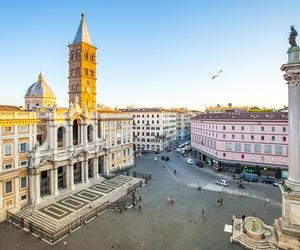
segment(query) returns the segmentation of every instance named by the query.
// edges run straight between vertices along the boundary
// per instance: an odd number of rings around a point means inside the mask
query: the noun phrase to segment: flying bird
[[[213,80],[218,77],[220,76],[220,74],[224,71],[222,69],[218,71],[218,73],[212,76],[212,80]]]

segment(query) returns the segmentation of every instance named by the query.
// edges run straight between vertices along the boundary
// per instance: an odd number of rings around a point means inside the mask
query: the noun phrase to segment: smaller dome
[[[38,81],[31,85],[28,89],[26,93],[25,98],[38,97],[46,98],[51,99],[56,99],[55,95],[52,89],[48,86],[44,80],[42,73],[40,73],[38,80]]]

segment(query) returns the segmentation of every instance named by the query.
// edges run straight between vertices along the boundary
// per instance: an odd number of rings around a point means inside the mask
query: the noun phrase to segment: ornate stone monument
[[[282,65],[281,70],[285,72],[284,77],[288,85],[288,92],[289,128],[288,132],[289,136],[289,142],[288,146],[289,154],[289,178],[280,187],[282,194],[282,217],[275,219],[274,227],[265,225],[262,221],[254,217],[248,217],[244,219],[238,219],[233,216],[233,231],[230,240],[239,244],[248,249],[273,249],[300,250],[300,48],[296,42],[297,32],[292,25],[289,37],[289,42],[291,46],[288,51],[288,63]]]
[[[288,102],[289,116],[289,149],[289,176],[285,184],[281,186],[282,198],[282,217],[276,220],[275,221],[275,227],[278,240],[278,246],[283,249],[300,249],[300,47],[297,46],[296,40],[297,32],[293,26],[291,26],[291,32],[289,38],[289,42],[291,46],[288,51],[288,63],[281,66],[281,70],[285,72],[284,77],[288,85],[288,96],[289,104]]]

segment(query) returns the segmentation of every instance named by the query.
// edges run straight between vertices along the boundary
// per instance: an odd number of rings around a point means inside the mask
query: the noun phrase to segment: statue
[[[289,35],[289,43],[291,46],[292,47],[298,47],[296,42],[296,38],[298,34],[294,27],[294,25],[292,25],[290,26],[291,30],[291,31]]]

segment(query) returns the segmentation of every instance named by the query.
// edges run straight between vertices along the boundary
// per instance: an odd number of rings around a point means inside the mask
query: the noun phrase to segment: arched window
[[[73,126],[73,145],[79,145],[79,127],[77,119],[75,121],[74,119]]]
[[[93,142],[93,126],[92,125],[88,125],[87,130],[87,136],[88,142]]]
[[[57,147],[62,147],[66,145],[66,129],[63,127],[59,127],[57,131]]]

